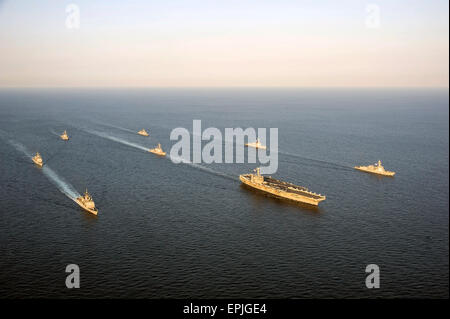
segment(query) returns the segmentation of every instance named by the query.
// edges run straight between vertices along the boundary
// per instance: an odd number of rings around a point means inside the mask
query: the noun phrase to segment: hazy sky
[[[449,65],[448,0],[388,0],[384,1],[324,0],[170,0],[161,1],[113,0],[96,1],[92,0],[55,1],[37,0],[0,0],[0,86],[129,87],[230,86],[268,86],[347,87],[351,86],[402,87],[409,86],[448,87]],[[67,28],[74,25],[73,15],[66,12],[67,4],[76,4],[80,11],[79,28]],[[377,21],[377,7],[380,15]]]

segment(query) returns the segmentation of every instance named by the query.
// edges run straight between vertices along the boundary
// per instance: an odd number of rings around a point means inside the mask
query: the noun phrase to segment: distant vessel
[[[36,164],[41,167],[43,166],[43,161],[41,156],[38,151],[35,156],[32,159],[32,161]]]
[[[355,166],[354,168],[358,170],[370,173],[386,176],[394,176],[395,174],[395,172],[390,171],[386,171],[382,165],[380,160],[378,160],[378,161],[376,164],[367,166]]]
[[[145,129],[143,129],[139,131],[138,130],[138,134],[144,136],[149,136],[149,135]]]
[[[69,140],[69,138],[67,134],[66,129],[60,137],[62,140]]]
[[[264,146],[260,141],[258,137],[256,140],[256,142],[250,143],[246,143],[245,146],[249,147],[253,147],[259,149],[257,148],[261,149],[264,149],[265,151],[266,147],[267,146]]]
[[[157,147],[152,149],[149,149],[149,152],[159,155],[164,156],[166,155],[166,152],[163,151],[161,147],[161,144],[158,143]]]
[[[273,178],[260,175],[260,170],[258,167],[256,170],[256,174],[246,174],[240,175],[241,182],[251,187],[270,194],[276,197],[280,198],[308,204],[316,206],[322,201],[326,199],[326,196],[310,192],[307,188],[299,186],[289,183],[277,180]]]
[[[95,206],[95,204],[91,196],[86,189],[85,193],[84,195],[77,198],[76,201],[83,209],[95,215],[99,214],[98,213],[98,209]]]

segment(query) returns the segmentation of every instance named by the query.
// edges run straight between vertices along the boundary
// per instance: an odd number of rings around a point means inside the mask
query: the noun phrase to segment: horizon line
[[[258,88],[265,89],[445,89],[449,90],[449,86],[0,86],[0,89],[260,89]]]

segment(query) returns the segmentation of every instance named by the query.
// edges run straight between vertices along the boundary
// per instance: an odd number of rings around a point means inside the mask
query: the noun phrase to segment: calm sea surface
[[[273,298],[448,297],[449,263],[449,109],[448,90],[254,89],[67,90],[61,89],[21,90],[0,90],[0,298],[40,297],[211,298],[256,297]],[[168,158],[161,158],[145,151],[159,142],[167,152],[175,142],[169,139],[170,131],[178,126],[192,130],[192,119],[201,119],[203,128],[250,127],[277,127],[279,131],[279,169],[273,176],[300,185],[328,197],[316,210],[267,197],[241,186],[238,176],[255,168],[256,164],[175,164]],[[367,165],[382,160],[386,169],[396,171],[395,178],[381,178],[354,170],[353,165]],[[82,211],[72,199],[87,187],[99,209],[98,217]],[[73,263],[79,265],[81,272],[81,289],[65,288],[65,266]],[[381,289],[365,288],[365,266],[373,263],[381,268]],[[41,153],[47,165],[40,169],[31,162],[30,155],[37,151]],[[72,139],[65,143],[57,137],[65,128]],[[144,127],[151,136],[146,138],[133,133]]]

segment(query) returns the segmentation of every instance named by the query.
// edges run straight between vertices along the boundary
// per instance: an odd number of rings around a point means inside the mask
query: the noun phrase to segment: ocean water
[[[449,109],[448,90],[427,89],[106,89],[2,89],[0,95],[0,298],[117,298],[400,298],[448,298],[449,155]],[[175,164],[168,158],[157,157],[146,150],[159,142],[167,152],[174,143],[169,138],[172,129],[182,127],[192,130],[192,119],[201,119],[203,128],[250,127],[277,127],[279,131],[279,166],[275,177],[304,186],[328,198],[316,209],[264,196],[241,185],[238,176],[255,168],[255,164]],[[353,166],[370,164],[382,159],[385,169],[396,171],[395,178],[383,178],[353,170]],[[88,187],[99,209],[98,217],[84,212],[72,200]],[[81,267],[81,289],[67,289],[65,267],[73,263]],[[369,264],[378,264],[381,275],[379,289],[367,289],[365,268]],[[35,167],[30,158],[38,150],[47,164],[42,168]],[[65,143],[57,137],[66,128],[71,140]],[[151,135],[147,139],[134,133],[145,127]]]

